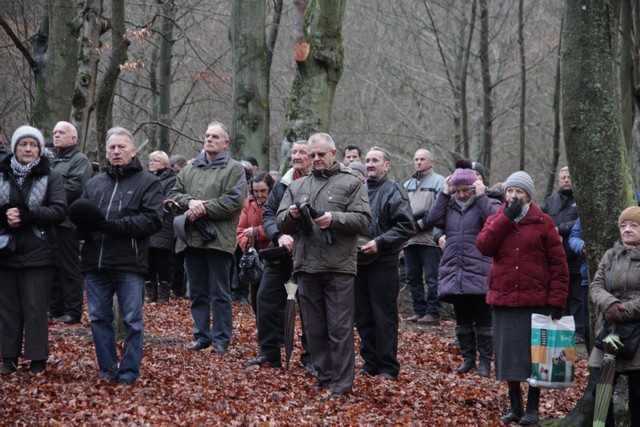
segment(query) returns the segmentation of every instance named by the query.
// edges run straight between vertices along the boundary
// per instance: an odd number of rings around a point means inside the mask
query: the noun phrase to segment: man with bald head
[[[83,284],[80,270],[79,251],[79,242],[71,228],[71,223],[67,217],[63,223],[55,227],[58,252],[58,267],[54,281],[51,288],[50,315],[57,322],[71,324],[79,322],[82,314],[83,296]],[[51,167],[62,175],[64,182],[68,205],[80,197],[87,181],[91,178],[92,168],[88,158],[77,149],[77,130],[72,124],[65,121],[59,121],[53,129],[53,140],[56,151],[56,157]]]

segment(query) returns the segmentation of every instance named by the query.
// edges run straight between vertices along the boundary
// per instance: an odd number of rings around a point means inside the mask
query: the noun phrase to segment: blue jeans
[[[185,255],[186,266],[190,289],[191,311],[194,322],[194,339],[204,344],[210,344],[221,345],[226,348],[231,341],[232,329],[232,300],[230,286],[230,273],[233,258],[232,254],[214,249],[187,248]],[[213,312],[213,332],[211,326],[211,308]]]
[[[131,272],[110,271],[101,273],[91,272],[85,274],[85,282],[88,307],[97,359],[100,371],[98,376],[111,379],[119,378],[124,380],[133,381],[140,376],[143,342],[143,318],[142,314],[145,280],[143,275]],[[113,295],[117,295],[126,331],[125,340],[120,360],[118,361],[114,326]]]
[[[438,271],[441,255],[441,251],[438,247],[421,245],[409,245],[403,249],[404,255],[406,277],[406,281],[412,295],[414,314],[422,316],[430,314],[440,318],[441,310],[441,304],[438,298]],[[428,289],[426,296],[423,279],[423,273]]]

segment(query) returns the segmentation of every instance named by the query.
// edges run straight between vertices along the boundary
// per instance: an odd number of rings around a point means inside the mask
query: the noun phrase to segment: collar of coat
[[[193,163],[194,166],[199,167],[206,169],[214,169],[225,168],[228,163],[230,158],[227,151],[225,150],[212,160],[210,162],[207,160],[206,153],[203,151],[197,156]]]
[[[79,151],[76,143],[72,145],[68,146],[62,148],[58,150],[56,150],[56,158],[58,159],[67,158],[71,158],[75,153]]]
[[[105,167],[105,172],[113,178],[123,178],[134,174],[143,171],[142,165],[141,164],[137,157],[133,157],[132,161],[126,165],[111,165],[109,162]]]
[[[330,167],[321,171],[320,171],[313,169],[311,170],[311,174],[316,177],[321,178],[329,178],[334,175],[341,172],[341,163],[336,162],[334,161],[333,165]],[[347,170],[346,173],[351,173],[351,172]]]

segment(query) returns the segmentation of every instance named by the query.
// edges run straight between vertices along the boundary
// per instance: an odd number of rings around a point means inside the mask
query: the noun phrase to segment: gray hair
[[[559,175],[563,172],[569,172],[569,168],[568,166],[564,166],[559,170],[558,175]]]
[[[154,158],[153,159],[161,161],[165,166],[166,167],[170,167],[170,160],[167,154],[163,151],[158,150],[153,152],[149,154],[148,158],[150,159]]]
[[[416,151],[414,155],[414,156],[420,152],[422,152],[426,155],[429,160],[434,161],[434,157],[432,153],[429,150],[421,148],[417,150]]]
[[[106,143],[104,144],[108,144],[109,140],[112,136],[126,136],[133,147],[133,137],[132,133],[128,130],[122,127],[116,127],[118,126],[110,128],[107,132],[106,137]]]
[[[222,123],[217,121],[212,121],[212,122],[208,124],[207,129],[213,126],[220,126],[223,131],[225,139],[229,139],[229,135],[227,127]]]
[[[334,141],[333,139],[329,134],[325,133],[318,133],[311,135],[308,140],[308,145],[311,145],[319,141],[324,141],[328,143],[330,149],[332,150],[336,150],[336,146]]]
[[[389,152],[385,149],[381,147],[375,146],[369,150],[369,152],[376,151],[383,153],[383,160],[387,162],[391,162]]]

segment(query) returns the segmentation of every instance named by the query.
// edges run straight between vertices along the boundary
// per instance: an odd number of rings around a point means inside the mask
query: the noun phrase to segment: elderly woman
[[[599,330],[603,321],[602,317],[611,324],[619,324],[640,320],[640,249],[638,245],[640,241],[640,207],[632,206],[624,210],[619,217],[618,222],[621,239],[610,249],[602,257],[595,276],[589,287],[589,295],[594,304],[603,315],[599,317],[595,331]],[[640,426],[640,346],[632,358],[616,357],[616,379],[621,373],[628,376],[629,407],[631,416],[630,425],[635,426]],[[589,367],[600,368],[604,355],[602,350],[594,347],[590,356]],[[610,407],[607,425],[613,425],[613,412]]]
[[[439,193],[428,215],[428,222],[443,230],[447,238],[439,268],[438,293],[440,299],[453,304],[456,317],[456,326],[455,330],[464,363],[453,371],[467,373],[476,367],[476,348],[480,357],[480,363],[475,373],[485,377],[489,376],[493,350],[492,335],[492,318],[490,306],[484,301],[487,291],[487,276],[491,263],[491,259],[481,254],[475,246],[475,241],[487,218],[496,212],[501,204],[499,200],[487,197],[485,186],[481,177],[477,177],[472,167],[472,163],[466,159],[461,159],[456,162],[457,167],[452,175],[446,177],[443,191]]]
[[[24,357],[31,361],[30,370],[34,373],[45,372],[48,353],[48,324],[47,311],[49,303],[49,284],[53,279],[55,267],[57,262],[53,226],[62,222],[67,214],[66,195],[61,175],[50,169],[49,161],[44,153],[44,139],[40,131],[30,126],[21,126],[14,132],[11,142],[11,154],[0,162],[0,234],[11,237],[13,243],[11,248],[0,249],[0,276],[2,280],[2,290],[0,294],[0,352],[3,362],[0,372],[5,375],[17,371],[19,356],[22,352],[22,344],[24,336]]]
[[[566,258],[560,237],[551,218],[540,210],[531,200],[534,194],[533,180],[525,171],[512,173],[503,184],[506,202],[495,214],[488,218],[476,241],[476,246],[482,254],[493,258],[488,277],[488,290],[486,300],[492,307],[496,380],[506,381],[508,385],[511,411],[500,419],[504,423],[518,421],[522,425],[535,425],[539,422],[538,411],[540,388],[529,386],[526,413],[523,409],[520,382],[529,378],[531,371],[531,317],[532,313],[549,314],[554,320],[561,317],[567,299],[569,278]]]
[[[148,255],[149,264],[148,269],[147,298],[148,302],[168,301],[170,296],[172,279],[171,258],[174,248],[173,214],[165,212],[161,230],[150,236]],[[163,195],[166,200],[169,196],[169,192],[175,184],[177,173],[170,166],[170,159],[164,151],[155,151],[150,154],[148,159],[149,171],[155,175],[160,181]]]
[[[249,187],[249,195],[246,200],[237,226],[236,235],[238,247],[244,251],[252,246],[256,250],[266,249],[269,245],[269,241],[265,233],[262,223],[262,209],[274,185],[274,181],[270,174],[266,172],[260,172],[251,179]],[[251,304],[255,314],[256,311],[256,299],[259,285],[251,285]]]

